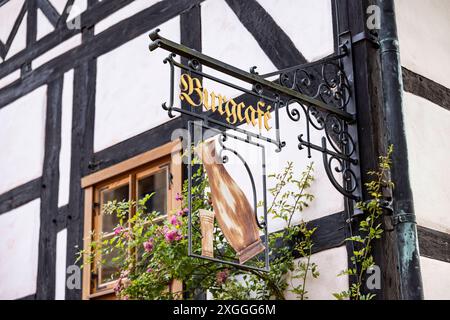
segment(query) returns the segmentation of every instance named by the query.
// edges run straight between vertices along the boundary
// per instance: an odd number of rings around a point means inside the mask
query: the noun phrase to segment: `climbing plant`
[[[369,201],[357,203],[357,207],[365,213],[366,217],[359,222],[358,231],[358,235],[346,239],[354,244],[355,249],[351,258],[352,266],[340,273],[340,275],[344,275],[353,276],[356,280],[348,290],[333,294],[338,299],[369,300],[373,299],[376,295],[372,293],[363,294],[364,278],[368,270],[370,270],[375,266],[372,250],[373,242],[381,238],[384,231],[382,227],[381,218],[383,214],[383,207],[384,201],[383,190],[394,188],[394,183],[390,180],[391,158],[393,151],[392,144],[388,149],[386,156],[380,156],[377,171],[371,171],[367,173],[374,178],[371,181],[365,184],[368,193],[371,198]]]
[[[107,262],[101,258],[113,253],[112,262],[117,270],[114,290],[120,299],[163,299],[194,298],[197,291],[208,291],[214,299],[283,299],[289,290],[300,299],[307,299],[307,280],[309,275],[313,278],[319,277],[318,266],[311,259],[313,244],[312,237],[316,229],[309,229],[307,223],[294,224],[301,212],[315,198],[308,191],[313,181],[313,163],[297,176],[290,161],[281,173],[268,176],[274,185],[269,191],[273,198],[267,213],[275,219],[282,219],[285,223],[284,230],[269,234],[270,258],[270,272],[243,269],[224,264],[188,257],[187,253],[188,211],[187,206],[188,184],[185,180],[182,194],[177,194],[176,199],[180,205],[178,209],[168,213],[168,218],[161,221],[159,212],[148,212],[146,204],[150,198],[158,195],[150,194],[137,201],[109,202],[102,208],[105,214],[117,215],[119,223],[114,230],[114,235],[110,240],[95,241],[93,234],[90,249],[78,252],[78,260],[86,255],[86,263],[96,262],[99,266]],[[193,224],[197,222],[197,210],[202,209],[213,210],[209,193],[209,183],[201,165],[192,177],[192,198]],[[235,253],[216,224],[214,245],[225,256],[233,256]],[[194,244],[201,241],[199,232],[193,232]],[[255,265],[262,267],[264,262],[256,259]],[[175,281],[181,282],[183,286],[173,286]],[[134,214],[128,219],[131,209]]]

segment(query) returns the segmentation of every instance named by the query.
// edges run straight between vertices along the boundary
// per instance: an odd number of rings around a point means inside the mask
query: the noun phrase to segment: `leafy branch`
[[[384,198],[383,193],[384,189],[390,189],[394,188],[394,183],[390,180],[391,158],[394,149],[392,145],[388,147],[387,156],[379,156],[378,170],[368,172],[369,175],[373,177],[373,180],[365,184],[368,193],[371,199],[365,202],[358,202],[357,207],[367,214],[366,218],[359,222],[358,231],[359,235],[351,237],[345,240],[353,242],[358,249],[354,249],[351,259],[353,266],[341,272],[339,275],[346,275],[356,277],[356,282],[352,284],[349,290],[333,294],[338,299],[369,300],[375,298],[375,294],[369,293],[365,295],[362,293],[364,278],[368,271],[375,265],[372,253],[372,245],[375,240],[381,239],[384,231],[380,219],[383,214],[383,202]]]
[[[283,299],[288,288],[288,273],[292,274],[291,279],[298,279],[301,283],[289,289],[301,299],[307,299],[306,283],[309,273],[315,278],[319,276],[316,265],[311,262],[311,257],[313,244],[312,237],[316,229],[309,230],[305,221],[293,226],[294,217],[307,207],[314,197],[308,190],[314,180],[312,163],[296,179],[292,162],[288,164],[281,174],[269,176],[275,180],[275,186],[269,191],[273,197],[268,213],[276,219],[282,219],[287,224],[283,231],[270,234],[268,239],[272,259],[270,272],[266,273],[253,270],[244,270],[233,266],[191,258],[187,256],[188,211],[187,207],[188,193],[188,181],[184,181],[182,194],[176,196],[180,207],[169,213],[167,219],[156,219],[162,215],[158,212],[148,212],[146,204],[155,194],[150,194],[137,201],[109,202],[102,209],[102,213],[118,216],[118,224],[114,230],[114,235],[106,239],[100,234],[91,234],[91,245],[78,253],[78,257],[87,256],[86,263],[93,263],[96,269],[106,266],[115,268],[117,272],[109,280],[115,280],[115,292],[119,298],[140,300],[189,298],[193,297],[195,289],[208,290],[215,299]],[[192,176],[191,193],[192,223],[194,230],[199,224],[198,209],[212,210],[208,178],[200,165]],[[235,256],[235,252],[227,242],[216,221],[214,232],[214,245],[217,256],[231,257]],[[184,284],[181,289],[174,291],[168,289],[176,279]],[[192,231],[193,243],[201,243],[201,233]],[[201,248],[194,246],[194,252],[201,255]],[[255,259],[254,264],[263,264],[263,261]],[[105,257],[112,257],[110,261],[106,261]],[[295,257],[300,257],[299,261],[295,263]],[[194,165],[198,161],[193,159]]]

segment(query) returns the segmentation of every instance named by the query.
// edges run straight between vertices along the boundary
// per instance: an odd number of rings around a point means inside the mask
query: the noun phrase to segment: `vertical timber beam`
[[[61,110],[63,81],[63,77],[60,77],[49,83],[47,89],[47,106],[46,119],[45,142],[45,150],[43,170],[43,174],[41,180],[41,197],[40,220],[39,249],[38,272],[37,279],[36,300],[45,300],[54,299],[55,295],[56,255],[57,222],[58,208],[59,170],[59,158],[61,143]]]
[[[26,47],[27,49],[31,48],[36,41],[37,37],[37,0],[28,0],[26,4],[27,19],[26,23],[27,27],[26,32]],[[26,63],[21,66],[21,75],[23,76],[27,74],[27,73],[31,71],[31,61],[27,61]]]
[[[201,4],[198,3],[186,11],[180,14],[180,43],[199,52],[202,52],[202,33],[201,10]],[[196,300],[206,300],[206,291],[195,289],[190,293],[186,293],[185,298],[192,298]],[[194,112],[204,112],[200,109],[191,107],[186,101],[182,101],[181,105],[183,109],[187,109]],[[182,170],[182,181],[188,180],[188,165],[183,163]],[[188,115],[181,115],[183,129],[188,130],[187,123],[190,118]],[[184,57],[181,57],[181,63],[188,66],[188,59]],[[201,82],[203,81],[202,77],[196,76]],[[197,166],[192,169],[197,170]]]
[[[394,0],[378,0],[381,12],[380,47],[381,63],[386,129],[386,136],[387,144],[395,146],[392,158],[391,180],[396,184],[392,194],[393,208],[393,231],[396,235],[397,240],[394,249],[397,256],[397,265],[399,280],[399,299],[406,300],[416,300],[423,299],[423,290],[420,267],[420,258],[412,192],[410,184],[407,148],[403,117],[403,84],[394,4]]]
[[[335,52],[338,52],[341,39],[341,35],[345,34],[350,32],[349,24],[349,20],[348,5],[347,0],[343,1],[339,0],[331,0],[333,17],[334,43],[335,48]],[[344,203],[346,215],[346,238],[353,236],[355,236],[356,224],[353,219],[349,218],[353,215],[353,207],[350,200],[344,198]],[[347,261],[349,269],[353,267],[353,263],[351,259],[353,252],[355,249],[353,243],[347,240],[346,244],[347,256],[348,256]],[[349,287],[356,283],[357,279],[356,275],[349,275]],[[354,83],[353,77],[349,77],[349,81]],[[357,100],[352,103],[356,104]],[[354,71],[356,73],[356,65]],[[352,57],[354,54],[352,51]],[[353,94],[356,96],[356,93]],[[356,97],[353,99],[356,100]]]
[[[67,218],[67,266],[75,264],[76,256],[77,251],[82,248],[83,244],[84,228],[84,193],[81,187],[81,178],[85,175],[89,173],[89,165],[93,160],[94,129],[95,115],[95,104],[97,60],[95,58],[82,63],[74,69],[73,110],[71,151],[71,169],[69,205],[69,212]],[[66,300],[77,300],[81,299],[82,293],[82,289],[69,289],[66,285]],[[94,25],[82,30],[82,42],[88,41],[94,35]],[[95,4],[96,0],[90,0],[88,4],[90,7]]]
[[[362,190],[362,197],[363,201],[371,199],[363,185],[373,179],[366,173],[377,169],[379,156],[386,154],[387,146],[385,142],[385,137],[382,88],[381,81],[379,50],[371,41],[366,39],[352,44],[352,49],[354,69],[353,79],[354,87],[353,97],[356,104],[356,114],[358,130],[358,136]],[[386,231],[382,239],[373,243],[373,253],[376,265],[380,267],[380,287],[369,290],[365,284],[361,289],[363,293],[371,293],[376,295],[376,299],[397,299],[399,295],[398,289],[399,281],[396,266],[396,257],[394,248],[396,243],[395,233]],[[350,32],[352,37],[361,33],[369,34],[376,31],[368,30],[367,23],[367,8],[375,3],[375,0],[354,1],[350,0],[333,0],[337,24],[335,29]],[[359,219],[351,221],[349,227],[353,230],[353,234],[357,236]],[[382,222],[384,230],[389,230],[391,225],[389,217],[385,217]],[[351,263],[350,258],[353,254],[351,246],[347,246],[349,257],[349,264]],[[355,279],[350,277],[350,286],[354,283]]]
[[[31,47],[34,43],[36,41],[37,35],[37,0],[28,0],[27,3],[27,25],[26,40],[26,44],[27,48]]]
[[[200,4],[196,4],[188,10],[180,14],[180,43],[199,52],[202,52],[201,21],[201,8]],[[186,101],[182,101],[181,104],[182,108],[197,112],[203,112],[197,108],[192,108]],[[181,56],[181,63],[188,66],[188,59]],[[188,117],[186,115],[182,115],[186,123]],[[201,81],[204,80],[199,75],[195,76]],[[185,71],[183,70],[180,72],[185,73]]]

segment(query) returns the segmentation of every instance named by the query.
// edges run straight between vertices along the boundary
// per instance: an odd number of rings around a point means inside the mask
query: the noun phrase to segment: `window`
[[[148,194],[154,193],[154,196],[146,204],[148,210],[160,212],[161,216],[157,219],[165,219],[168,212],[175,208],[175,194],[181,191],[181,141],[175,141],[83,178],[82,185],[85,191],[84,248],[89,249],[92,230],[96,240],[104,240],[114,236],[114,229],[118,223],[118,218],[113,215],[104,214],[103,209],[104,204],[114,200],[120,201],[137,200]],[[100,266],[93,263],[89,265],[84,264],[83,279],[83,299],[114,299],[113,289],[117,275],[117,270],[112,262],[114,251],[107,256],[100,257],[106,262]],[[174,290],[179,290],[180,283],[173,283],[171,287]],[[130,215],[134,214],[132,209]]]

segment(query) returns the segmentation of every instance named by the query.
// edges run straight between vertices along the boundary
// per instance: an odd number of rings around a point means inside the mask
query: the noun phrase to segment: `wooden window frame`
[[[96,191],[103,187],[119,180],[123,182],[126,177],[134,176],[134,180],[130,178],[129,185],[131,194],[136,192],[138,177],[143,177],[148,176],[160,170],[164,167],[168,167],[168,171],[171,176],[170,185],[168,185],[168,191],[167,216],[179,205],[175,199],[175,194],[182,192],[182,161],[181,157],[182,145],[181,140],[176,140],[114,165],[82,178],[81,182],[81,186],[84,190],[84,230],[83,245],[85,250],[85,254],[83,258],[83,263],[82,300],[97,299],[114,299],[114,292],[112,287],[101,290],[93,293],[91,289],[92,277],[92,265],[87,262],[90,254],[91,238],[90,234],[93,229],[93,220],[96,216],[95,211],[100,209],[95,207],[96,196]],[[175,281],[170,285],[170,289],[175,292],[183,290],[181,281]]]

